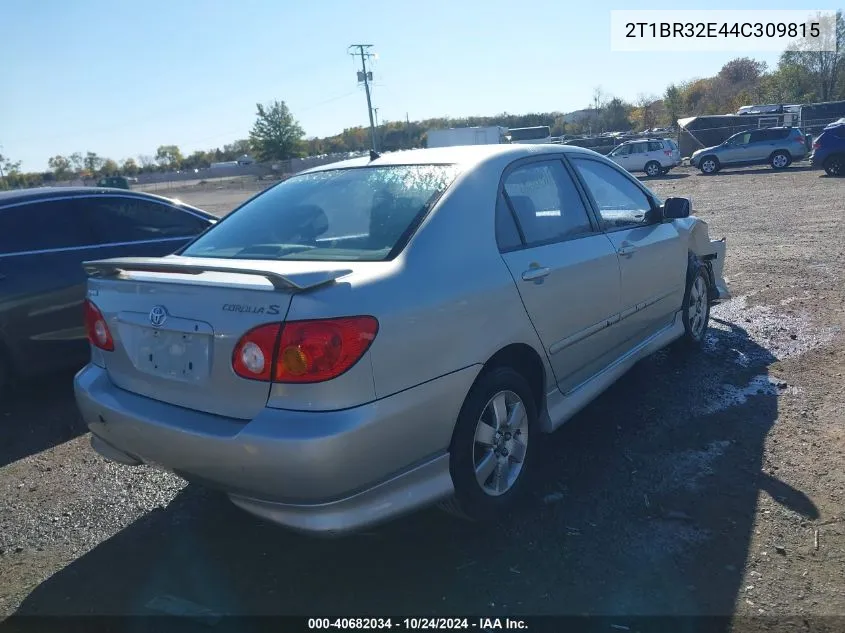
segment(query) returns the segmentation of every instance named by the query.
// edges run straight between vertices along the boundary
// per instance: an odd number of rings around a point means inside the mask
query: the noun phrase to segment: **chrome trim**
[[[26,256],[60,252],[115,247],[129,246],[139,244],[151,244],[163,242],[180,241],[184,241],[192,239],[197,236],[191,235],[180,237],[164,238],[153,240],[145,240],[126,242],[119,242],[100,244],[69,247],[18,252],[12,253],[4,253],[0,252],[0,258]]]

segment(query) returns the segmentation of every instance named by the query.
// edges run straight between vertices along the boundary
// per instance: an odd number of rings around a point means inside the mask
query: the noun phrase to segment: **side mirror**
[[[662,216],[666,219],[675,219],[686,218],[690,216],[691,208],[691,203],[688,198],[670,197],[665,200],[662,210]]]

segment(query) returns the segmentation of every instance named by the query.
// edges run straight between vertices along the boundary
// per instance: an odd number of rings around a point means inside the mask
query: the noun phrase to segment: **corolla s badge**
[[[168,314],[164,306],[156,305],[151,310],[149,314],[149,319],[151,324],[155,327],[161,327],[165,322],[167,318]]]

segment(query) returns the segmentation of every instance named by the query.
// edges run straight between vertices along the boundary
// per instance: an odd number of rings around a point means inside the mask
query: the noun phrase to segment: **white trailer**
[[[493,144],[507,143],[508,128],[498,126],[488,126],[486,127],[471,127],[429,130],[427,134],[427,147],[431,148],[438,147]]]

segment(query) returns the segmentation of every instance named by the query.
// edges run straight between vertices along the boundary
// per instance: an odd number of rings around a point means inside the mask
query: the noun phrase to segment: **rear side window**
[[[788,137],[789,133],[789,130],[783,129],[765,129],[758,132],[761,141],[775,141],[782,140]]]
[[[393,166],[337,169],[294,176],[249,201],[186,248],[181,255],[200,257],[281,260],[312,260],[382,261],[388,258],[395,247],[406,241],[429,209],[458,175],[458,167],[450,165],[397,165]]]
[[[506,201],[503,194],[501,192],[497,198],[495,222],[497,244],[501,252],[505,252],[519,248],[522,244],[522,240],[511,210]]]
[[[97,242],[88,227],[75,212],[70,200],[39,202],[6,208],[0,208],[0,255],[28,252],[91,246]]]
[[[660,142],[654,141],[648,143],[648,148],[650,152],[657,151],[662,151],[664,145]]]
[[[104,196],[77,200],[82,212],[87,219],[100,243],[118,243],[144,241],[193,236],[203,231],[208,226],[205,221],[175,207],[150,201],[125,197],[108,197]]]
[[[560,161],[544,161],[531,163],[516,168],[505,178],[504,185],[505,192],[524,236],[527,245],[536,245],[569,239],[592,232],[588,214],[573,182]]]

